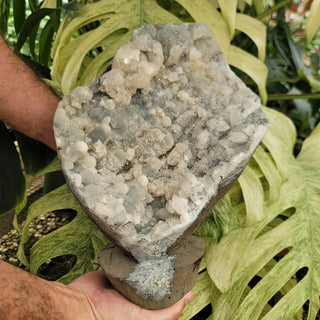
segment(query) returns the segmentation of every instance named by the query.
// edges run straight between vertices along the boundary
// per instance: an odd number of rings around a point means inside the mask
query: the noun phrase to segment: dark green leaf
[[[61,186],[66,183],[64,176],[62,172],[63,171],[53,171],[55,172],[50,172],[46,174],[45,175],[44,188],[43,193],[46,194]]]
[[[41,8],[36,11],[29,16],[24,23],[20,33],[16,44],[14,50],[15,53],[18,53],[27,39],[31,33],[34,27],[37,26],[40,21],[46,16],[58,9],[46,8]]]
[[[42,31],[40,36],[39,47],[39,62],[47,67],[50,55],[51,45],[54,33],[54,30],[51,19],[46,24]]]
[[[31,11],[33,12],[37,10],[39,6],[38,1],[39,0],[30,0],[28,1]]]
[[[56,156],[56,152],[51,149],[42,143],[38,141],[32,139],[20,133],[16,132],[16,136],[18,141],[22,159],[23,159],[24,167],[27,174],[35,175],[38,172],[46,167]]]
[[[293,61],[296,68],[297,69],[305,70],[304,61],[304,53],[302,49],[293,43],[292,39],[288,36],[288,42],[292,58]]]
[[[0,23],[0,32],[4,34],[8,33],[7,32],[8,26],[8,20],[10,8],[10,0],[0,0],[0,18],[1,16]]]
[[[288,41],[287,37],[283,33],[283,31],[279,31],[275,30],[273,33],[274,39],[274,44],[277,50],[287,65],[289,65],[291,69],[295,71],[295,67],[294,63],[292,59],[291,53],[289,49]]]
[[[18,153],[14,145],[13,140],[2,122],[0,121],[0,190],[0,214],[6,213],[12,210],[24,199],[24,195],[26,191],[26,185],[24,176],[22,170]]]
[[[55,11],[50,15],[51,19],[51,21],[54,31],[57,32],[59,28],[60,24],[60,20],[61,10],[57,10]]]
[[[30,52],[32,57],[34,61],[38,61],[37,55],[35,51],[36,44],[36,40],[39,26],[40,24],[38,23],[32,30],[29,36],[28,41]]]
[[[43,65],[35,61],[34,61],[29,57],[28,56],[19,54],[19,56],[27,66],[33,70],[34,72],[39,78],[50,79],[50,69]]]
[[[26,12],[25,4],[25,0],[14,0],[13,3],[13,9],[14,23],[16,34],[19,34],[25,20],[25,10]]]

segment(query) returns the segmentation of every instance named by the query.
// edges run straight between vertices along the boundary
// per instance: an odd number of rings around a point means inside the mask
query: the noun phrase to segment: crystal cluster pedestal
[[[225,57],[210,32],[209,26],[204,24],[148,24],[135,31],[130,42],[120,49],[105,72],[88,87],[77,87],[61,101],[55,115],[54,127],[59,157],[68,185],[89,216],[115,245],[111,245],[100,252],[100,263],[114,286],[128,298],[146,308],[159,308],[168,306],[182,297],[194,284],[199,263],[204,252],[204,248],[199,241],[189,237],[199,223],[238,178],[267,130],[268,122],[260,108],[260,100],[230,69]],[[188,275],[188,267],[195,271],[192,279],[187,281],[178,274]]]

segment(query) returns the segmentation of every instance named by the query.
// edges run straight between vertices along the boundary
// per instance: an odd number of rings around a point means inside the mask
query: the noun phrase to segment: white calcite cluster
[[[171,293],[171,288],[170,284],[174,276],[175,269],[173,259],[174,261],[174,256],[161,255],[163,256],[154,257],[154,256],[143,259],[137,264],[133,272],[131,272],[126,280],[132,287],[136,288],[137,292],[136,293],[141,297],[146,300],[153,300],[158,301],[162,300],[165,296]]]
[[[197,219],[200,213],[217,194],[220,188],[229,184],[243,169],[267,130],[267,121],[260,108],[260,100],[230,69],[217,43],[211,35],[209,27],[204,24],[179,24],[157,25],[149,24],[135,31],[131,41],[119,50],[106,72],[89,87],[78,87],[62,100],[55,115],[54,126],[59,157],[70,188],[100,227],[138,260],[142,261],[145,257],[165,255],[167,250]]]

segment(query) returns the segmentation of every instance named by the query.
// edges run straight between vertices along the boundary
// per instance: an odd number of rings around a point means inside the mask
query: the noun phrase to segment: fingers
[[[193,300],[194,296],[193,292],[190,291],[186,296],[168,308],[156,310],[143,310],[142,314],[141,314],[143,319],[158,320],[177,320],[180,316],[185,306]]]
[[[97,318],[112,320],[116,319],[139,320],[177,320],[180,316],[185,306],[192,301],[194,295],[191,291],[183,298],[171,306],[167,308],[156,310],[147,310],[139,307],[126,299],[120,294],[114,290],[102,271],[95,271],[83,275],[68,285],[74,289],[75,289],[85,292],[93,309],[101,316]]]

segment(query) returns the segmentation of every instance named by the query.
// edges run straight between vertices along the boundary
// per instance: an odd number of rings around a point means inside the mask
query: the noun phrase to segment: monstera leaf
[[[198,230],[207,242],[206,260],[207,268],[199,281],[195,290],[203,292],[187,308],[182,319],[188,319],[208,304],[208,296],[212,305],[212,319],[218,320],[235,319],[301,319],[302,306],[308,307],[308,319],[315,319],[320,306],[319,298],[320,292],[320,274],[319,270],[320,256],[319,243],[320,213],[319,209],[320,195],[320,125],[316,128],[309,138],[304,142],[302,150],[298,156],[294,158],[293,151],[296,135],[293,124],[283,115],[269,109],[264,110],[271,123],[269,131],[236,185],[228,195],[233,204],[233,213],[239,217],[240,226],[223,235],[219,242],[212,238],[208,226]],[[267,302],[278,293],[283,297],[273,308]],[[248,284],[258,276],[260,281],[251,289]],[[300,271],[300,279],[296,276]]]
[[[167,23],[182,22],[179,18],[159,5],[156,0],[147,0],[142,2],[138,0],[124,0],[118,1],[102,0],[84,6],[70,18],[70,13],[66,16],[59,29],[52,52],[53,60],[52,76],[54,88],[60,86],[63,95],[68,94],[74,87],[82,85],[89,85],[103,70],[120,47],[129,41],[134,30],[147,23]],[[177,0],[181,7],[186,10],[191,18],[195,22],[207,23],[211,26],[211,30],[230,64],[248,74],[257,83],[262,101],[266,100],[265,84],[268,71],[264,64],[266,31],[265,25],[257,20],[237,12],[238,0],[219,1],[221,12],[207,0]],[[233,38],[237,30],[247,34],[256,45],[258,53],[258,58],[231,44]]]
[[[60,256],[69,254],[77,256],[77,260],[71,271],[59,279],[62,282],[68,283],[84,273],[93,270],[93,262],[96,258],[97,253],[108,241],[97,228],[89,219],[73,196],[65,184],[59,188],[46,195],[35,202],[30,206],[20,242],[18,253],[19,259],[26,265],[30,265],[30,271],[36,273],[41,265],[49,259]],[[71,222],[55,231],[43,237],[33,245],[30,254],[30,264],[25,255],[24,248],[29,239],[29,225],[32,220],[44,213],[57,210],[66,209],[74,209],[77,213],[76,217]]]

